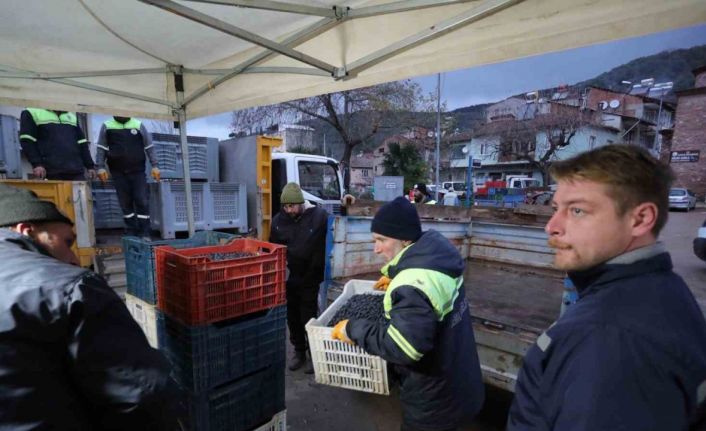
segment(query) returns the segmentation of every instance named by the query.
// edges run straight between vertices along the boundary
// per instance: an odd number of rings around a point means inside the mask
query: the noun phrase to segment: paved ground
[[[301,371],[293,372],[287,371],[287,387],[288,429],[292,431],[394,431],[399,429],[400,408],[397,393],[386,396],[370,395],[353,391],[334,388],[315,384],[312,376],[307,376]],[[706,263],[693,256],[692,243],[697,231],[706,217],[706,208],[703,207],[689,213],[671,212],[669,220],[661,238],[672,254],[676,272],[682,276],[693,290],[703,308],[706,312]],[[473,425],[462,431],[498,431],[504,429],[505,419],[512,398],[511,394],[488,387],[484,409]]]
[[[669,220],[660,238],[666,245],[672,256],[675,272],[682,276],[693,292],[702,309],[706,314],[706,263],[693,254],[693,242],[699,228],[706,218],[706,207],[702,206],[688,213],[672,211],[669,215]]]

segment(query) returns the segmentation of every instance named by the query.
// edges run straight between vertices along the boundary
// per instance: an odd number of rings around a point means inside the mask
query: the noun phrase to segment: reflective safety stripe
[[[427,202],[424,204],[431,205],[435,205],[437,202],[435,200],[431,200]]]
[[[393,325],[390,325],[387,332],[393,340],[408,357],[415,361],[419,361],[423,355],[416,350],[404,337]]]
[[[146,150],[153,147],[155,145],[153,144],[150,145],[144,148]]]
[[[137,214],[137,218],[142,219],[150,219],[150,216],[148,215],[143,215]]]
[[[30,140],[34,142],[37,142],[37,139],[34,137],[30,135],[25,134],[21,134],[23,135],[20,135],[20,139],[26,139]]]
[[[545,352],[551,343],[551,338],[544,332],[538,337],[537,342],[538,347],[544,352]]]
[[[78,144],[82,144],[88,142],[88,140],[86,139],[82,139],[77,141]]]
[[[75,126],[78,126],[76,115],[70,112],[66,112],[58,115],[53,111],[35,108],[27,108],[27,110],[31,115],[36,125],[38,126],[46,124],[67,124]]]
[[[121,123],[113,119],[109,120],[104,123],[106,129],[115,129],[119,130],[124,129],[140,129],[141,123],[139,120],[132,118],[125,123]]]
[[[433,307],[439,321],[442,321],[453,309],[454,303],[459,294],[460,289],[463,287],[463,277],[453,278],[447,275],[437,271],[426,269],[412,268],[399,272],[391,282],[385,294],[383,303],[384,305],[385,315],[389,320],[392,306],[392,293],[397,287],[404,286],[410,286],[418,289],[426,295]]]
[[[109,151],[109,148],[106,147],[101,145],[97,145],[97,147],[102,149],[106,151]]]
[[[130,213],[132,214],[124,215],[124,218],[131,218],[135,216],[135,213]]]

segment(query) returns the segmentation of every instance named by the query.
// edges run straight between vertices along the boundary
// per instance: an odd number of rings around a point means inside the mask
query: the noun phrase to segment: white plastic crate
[[[378,394],[389,395],[389,387],[386,361],[379,357],[367,353],[360,347],[351,345],[331,338],[333,328],[326,326],[338,310],[342,306],[354,295],[363,294],[385,294],[373,289],[374,281],[362,280],[350,280],[346,284],[341,295],[316,319],[311,319],[306,326],[314,369],[317,383]]]
[[[271,421],[253,430],[254,431],[287,431],[286,418],[286,409],[274,415]]]
[[[141,328],[145,334],[150,345],[155,348],[158,348],[157,318],[155,306],[148,303],[136,297],[126,293],[125,297],[126,305],[130,313]]]

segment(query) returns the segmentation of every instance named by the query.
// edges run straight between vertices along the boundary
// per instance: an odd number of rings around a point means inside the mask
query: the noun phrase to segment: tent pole
[[[195,231],[195,227],[192,194],[192,188],[189,163],[189,155],[187,139],[186,120],[186,109],[183,107],[178,110],[179,130],[183,164],[183,170],[185,187],[188,230],[189,237],[193,236]]]

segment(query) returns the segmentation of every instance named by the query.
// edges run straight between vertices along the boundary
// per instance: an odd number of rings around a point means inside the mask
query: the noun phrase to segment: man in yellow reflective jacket
[[[454,430],[477,414],[483,403],[484,391],[468,305],[463,284],[464,260],[456,249],[442,234],[432,230],[422,233],[421,225],[415,206],[401,196],[381,207],[373,219],[372,226],[375,253],[383,255],[389,262],[381,269],[385,277],[376,285],[386,289],[384,300],[385,319],[381,322],[359,319],[342,321],[334,328],[333,338],[357,344],[369,353],[381,357],[393,365],[401,384],[400,396],[403,410],[402,431],[429,431]]]

